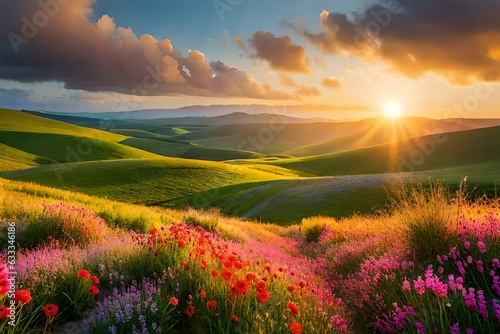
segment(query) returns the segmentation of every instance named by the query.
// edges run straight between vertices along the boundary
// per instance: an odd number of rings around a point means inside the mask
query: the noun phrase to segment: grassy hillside
[[[234,184],[278,179],[284,177],[277,174],[250,169],[243,166],[237,166],[215,162],[170,158],[161,159],[121,160],[76,163],[42,166],[25,170],[0,172],[0,176],[8,179],[33,182],[44,185],[127,202],[152,204],[207,191],[211,189]]]
[[[91,138],[110,141],[113,142],[118,142],[125,139],[127,137],[103,131],[82,127],[50,119],[29,114],[29,113],[6,109],[0,109],[0,131],[7,131],[54,134],[66,135]]]
[[[332,154],[328,154],[299,158],[284,159],[268,161],[235,161],[235,163],[254,163],[271,164],[289,169],[302,171],[319,176],[338,175],[369,174],[391,172],[406,172],[421,171],[445,168],[500,162],[500,127],[493,127],[489,128],[479,129],[449,133],[437,137],[427,136],[384,144],[362,149]]]
[[[35,165],[58,162],[62,163],[101,160],[124,159],[159,158],[155,154],[126,146],[118,143],[128,137],[89,128],[85,128],[13,110],[0,109],[0,156],[2,160],[0,169],[13,169],[24,168]]]
[[[185,142],[168,142],[160,140],[137,138],[129,138],[121,142],[121,144],[136,148],[163,156],[215,161],[221,161],[235,159],[252,159],[264,157],[264,155],[255,152],[206,147],[196,144]]]
[[[325,142],[321,142],[290,150],[284,153],[294,156],[306,156],[333,153],[358,149],[399,140],[414,138],[437,133],[470,130],[470,126],[463,123],[455,123],[438,120],[424,119],[412,117],[399,120],[393,120],[381,119],[370,124],[366,124],[358,130],[340,138]]]

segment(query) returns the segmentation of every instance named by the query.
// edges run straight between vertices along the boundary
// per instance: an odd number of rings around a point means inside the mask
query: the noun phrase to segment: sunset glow
[[[384,116],[388,118],[393,120],[398,119],[403,116],[404,112],[404,109],[401,103],[397,101],[391,101],[385,105],[384,108]]]

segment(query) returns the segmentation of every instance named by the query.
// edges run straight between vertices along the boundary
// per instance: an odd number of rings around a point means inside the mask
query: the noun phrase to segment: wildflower
[[[469,250],[471,245],[469,241],[465,241],[464,246],[466,250]]]
[[[178,299],[175,297],[171,297],[169,301],[169,303],[175,306],[178,305]]]
[[[330,321],[339,331],[343,332],[347,331],[348,327],[348,321],[338,315],[335,315],[331,317]]]
[[[216,270],[212,270],[211,272],[211,276],[214,278],[217,278],[218,276],[218,272]]]
[[[411,288],[410,283],[406,278],[403,282],[402,289],[404,291],[411,291]]]
[[[265,282],[263,281],[258,281],[260,282],[256,283],[255,288],[257,292],[263,291],[266,290],[267,286]]]
[[[460,324],[456,323],[450,327],[450,330],[452,334],[460,334],[460,330],[459,325]]]
[[[416,322],[417,332],[419,334],[426,334],[425,328],[423,324],[420,322]]]
[[[476,267],[479,272],[482,273],[484,272],[483,262],[480,260],[479,259],[476,263]]]
[[[232,276],[233,276],[231,272],[228,270],[224,270],[222,273],[222,278],[227,281],[231,280]]]
[[[58,312],[58,306],[57,306],[53,304],[48,304],[44,306],[42,310],[44,310],[43,311],[47,317],[54,317]]]
[[[80,279],[84,278],[82,279],[90,279],[90,274],[87,270],[83,269],[82,269],[78,271],[78,278]]]
[[[467,328],[466,330],[466,334],[474,334],[474,330],[470,328]]]
[[[207,266],[207,262],[204,260],[203,259],[200,263],[200,267],[204,270],[205,270]]]
[[[29,291],[25,290],[19,290],[15,291],[13,299],[16,302],[18,302],[24,305],[28,304],[32,299]]]
[[[0,320],[6,318],[10,315],[10,313],[8,309],[5,305],[1,305],[3,306],[0,306]]]
[[[237,280],[234,284],[233,286],[237,294],[245,294],[249,292],[250,288],[250,286],[247,280]]]
[[[235,323],[238,323],[239,321],[238,317],[237,316],[233,314],[231,317],[231,321]]]
[[[290,286],[287,286],[287,291],[291,293],[293,293],[295,291],[296,287],[292,285],[288,285]]]
[[[290,333],[293,334],[300,334],[302,333],[302,329],[301,324],[295,321],[290,324]]]
[[[186,314],[190,317],[191,317],[195,314],[194,313],[195,310],[193,305],[189,305],[186,309],[185,314]]]
[[[93,285],[91,285],[88,289],[91,295],[94,296],[98,294],[99,292],[99,288],[98,290],[97,286]]]
[[[417,315],[413,307],[411,306],[405,306],[405,310],[407,313],[409,317],[415,317]]]
[[[422,279],[421,276],[418,276],[417,280],[413,280],[415,291],[416,289],[417,294],[421,295],[424,294],[425,290],[425,283]]]
[[[7,267],[4,263],[0,263],[0,299],[1,299],[7,295],[10,289],[10,282],[8,279],[8,271]]]
[[[257,292],[257,298],[258,302],[264,303],[268,301],[270,296],[268,291],[266,290],[262,290]]]
[[[91,278],[90,278],[93,284],[95,284],[95,285],[99,283],[99,280],[97,276],[91,276]]]
[[[252,272],[248,272],[246,276],[246,278],[248,281],[252,281],[256,280],[256,275]]]
[[[200,292],[200,297],[203,299],[207,298],[206,297],[206,291],[202,289]]]
[[[155,228],[151,228],[150,231],[151,236],[155,236],[157,232],[157,229]]]
[[[294,317],[299,313],[299,309],[297,305],[294,303],[290,301],[291,302],[288,302],[287,307],[290,311],[293,318]]]
[[[217,307],[217,301],[215,300],[208,300],[206,304],[207,310],[212,311],[216,309]]]
[[[179,240],[178,243],[178,247],[182,249],[184,249],[186,246],[186,242],[183,240]]]

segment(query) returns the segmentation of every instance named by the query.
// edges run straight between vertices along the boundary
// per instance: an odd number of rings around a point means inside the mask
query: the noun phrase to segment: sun
[[[384,113],[385,117],[395,120],[398,119],[403,116],[404,112],[404,109],[401,103],[397,101],[389,101],[384,107]]]

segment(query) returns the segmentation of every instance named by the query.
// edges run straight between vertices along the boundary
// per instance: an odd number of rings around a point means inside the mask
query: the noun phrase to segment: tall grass
[[[430,261],[434,259],[437,254],[444,254],[451,248],[456,241],[450,233],[450,225],[452,221],[452,209],[448,190],[445,185],[443,180],[429,180],[428,184],[418,183],[411,183],[403,187],[402,191],[398,194],[398,198],[393,202],[392,213],[400,221],[401,227],[401,236],[407,245],[408,249],[412,251],[415,258],[419,261]]]

